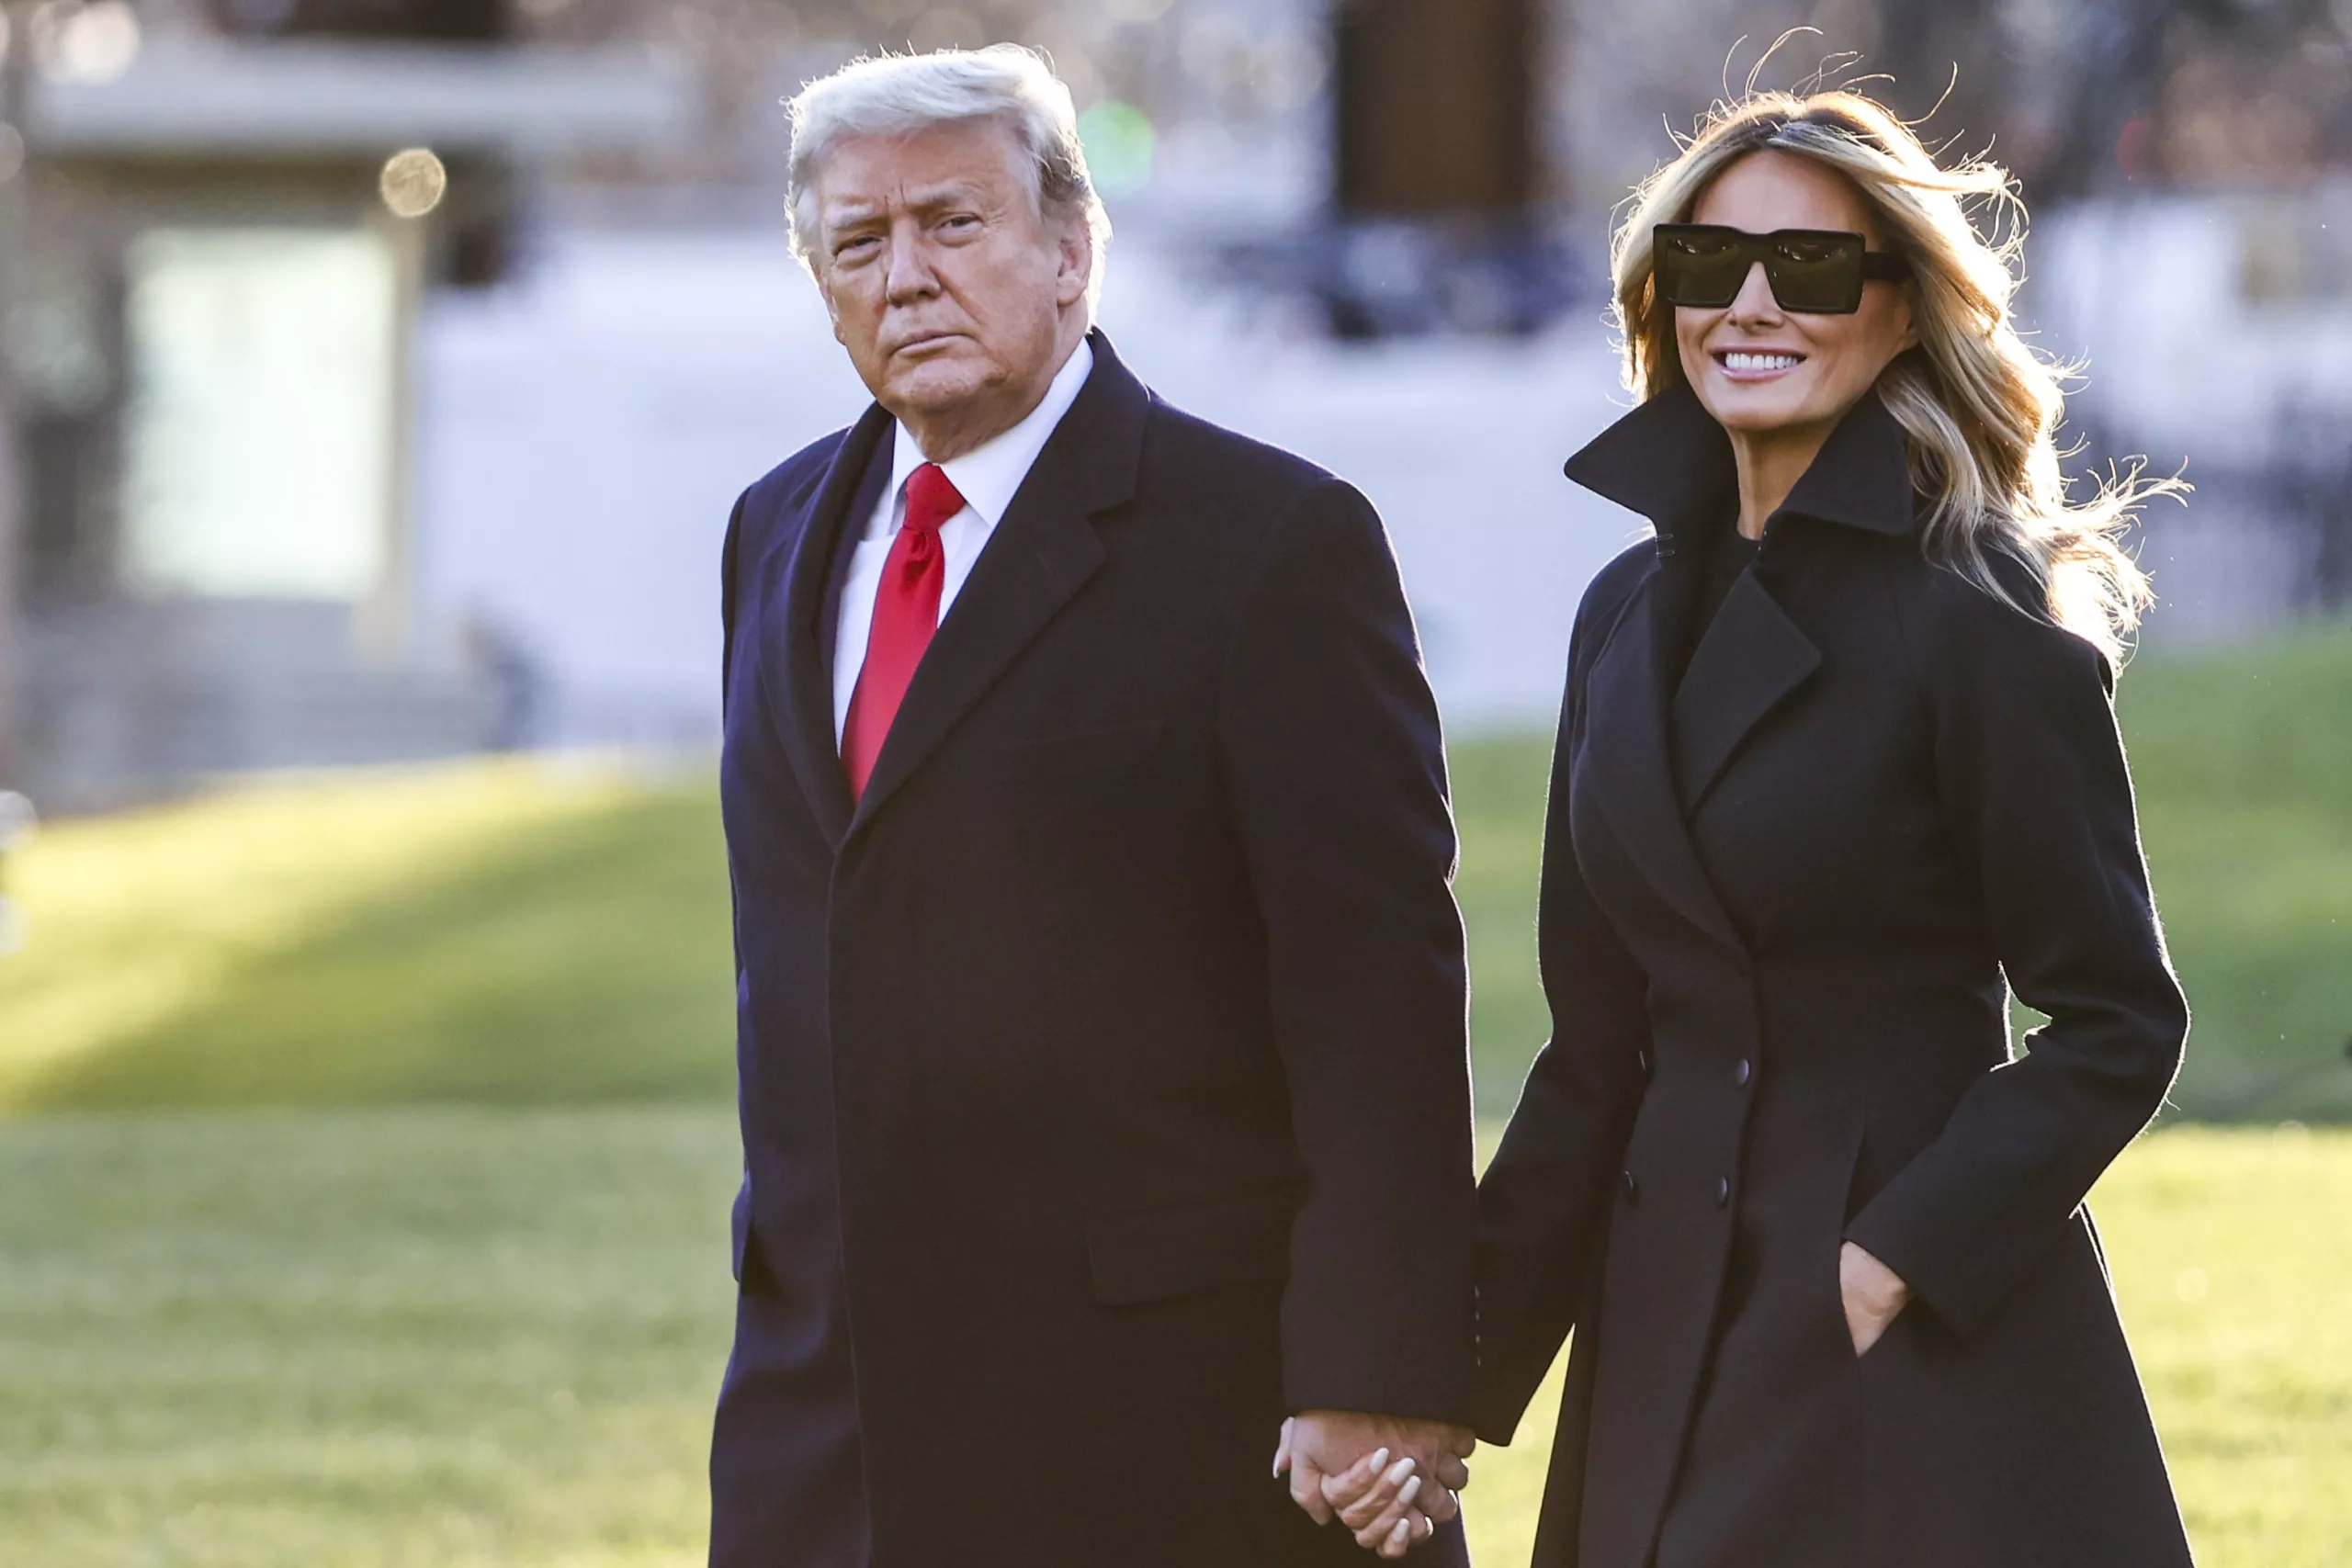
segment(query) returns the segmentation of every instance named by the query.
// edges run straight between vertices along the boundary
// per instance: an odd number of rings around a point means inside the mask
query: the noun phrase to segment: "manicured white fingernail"
[[[1390,1450],[1383,1446],[1372,1455],[1369,1462],[1373,1470],[1376,1472],[1386,1465]]]
[[[1415,1474],[1407,1481],[1399,1491],[1395,1501],[1397,1506],[1409,1506],[1421,1489],[1423,1478]]]
[[[1411,1521],[1408,1518],[1399,1520],[1390,1533],[1389,1545],[1401,1548],[1408,1544],[1410,1539]]]
[[[1412,1474],[1416,1467],[1416,1461],[1412,1456],[1408,1455],[1398,1460],[1396,1464],[1388,1469],[1385,1478],[1390,1485],[1400,1485],[1408,1476]]]

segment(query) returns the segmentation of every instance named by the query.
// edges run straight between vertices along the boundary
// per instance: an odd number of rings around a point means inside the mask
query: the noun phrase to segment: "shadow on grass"
[[[729,897],[714,795],[699,787],[636,794],[594,811],[522,829],[454,872],[352,908],[299,939],[239,957],[205,999],[143,1030],[56,1065],[15,1097],[21,1109],[459,1101],[515,1104],[726,1098],[733,1083]]]

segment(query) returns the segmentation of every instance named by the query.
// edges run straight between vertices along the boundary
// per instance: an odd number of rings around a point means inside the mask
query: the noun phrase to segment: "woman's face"
[[[1721,309],[1675,307],[1675,327],[1681,368],[1703,405],[1726,430],[1752,436],[1824,436],[1865,393],[1894,356],[1917,343],[1909,285],[1878,280],[1866,282],[1860,309],[1849,315],[1786,311],[1775,301],[1761,262],[1754,265],[1734,302]],[[1873,251],[1884,242],[1867,200],[1844,177],[1811,161],[1768,149],[1747,155],[1726,168],[1702,194],[1690,220],[1762,234],[1787,228],[1862,232]]]

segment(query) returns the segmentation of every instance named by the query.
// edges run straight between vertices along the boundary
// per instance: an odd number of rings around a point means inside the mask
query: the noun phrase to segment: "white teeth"
[[[1735,351],[1724,355],[1724,361],[1727,368],[1736,371],[1768,371],[1792,368],[1801,362],[1801,356],[1792,355],[1740,352]]]

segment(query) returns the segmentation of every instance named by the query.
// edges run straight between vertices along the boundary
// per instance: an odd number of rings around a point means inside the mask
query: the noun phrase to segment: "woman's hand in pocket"
[[[1840,1288],[1845,1316],[1857,1359],[1868,1353],[1907,1304],[1909,1291],[1904,1280],[1872,1254],[1850,1241],[1842,1244],[1840,1255]]]

